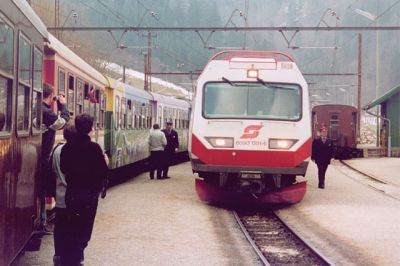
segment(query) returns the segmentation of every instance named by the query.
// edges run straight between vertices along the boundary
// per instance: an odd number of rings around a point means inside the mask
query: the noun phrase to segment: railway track
[[[232,211],[240,227],[260,258],[264,265],[322,265],[320,266],[330,265],[327,259],[320,255],[315,251],[290,229],[275,215],[273,211]]]

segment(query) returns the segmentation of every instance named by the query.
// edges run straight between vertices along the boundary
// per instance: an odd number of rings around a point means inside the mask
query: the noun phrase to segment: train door
[[[312,112],[312,132],[313,138],[316,138],[317,137],[318,127],[317,129],[318,125],[318,117],[316,112]]]
[[[159,105],[158,107],[157,116],[157,122],[160,126],[160,127],[162,126],[163,116],[163,106]]]
[[[328,137],[332,139],[335,142],[339,141],[340,136],[339,125],[339,113],[335,112],[331,112],[333,113],[330,113],[329,124],[329,133]]]

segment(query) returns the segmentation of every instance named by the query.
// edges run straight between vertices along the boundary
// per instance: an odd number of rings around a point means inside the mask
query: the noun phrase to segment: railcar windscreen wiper
[[[279,86],[273,83],[269,83],[259,78],[257,78],[257,82],[263,85],[264,86],[269,88],[280,89],[293,91],[294,90],[298,90],[298,88],[297,87],[289,86],[288,87],[284,86]]]

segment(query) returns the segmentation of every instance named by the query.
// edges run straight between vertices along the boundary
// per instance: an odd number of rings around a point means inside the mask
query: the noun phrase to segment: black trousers
[[[163,157],[164,151],[151,151],[150,160],[150,178],[154,178],[154,173],[157,169],[157,174],[156,172],[157,178],[160,178],[162,174],[163,167],[163,163],[164,159]]]
[[[66,208],[56,208],[55,211],[54,233],[53,236],[54,236],[54,240],[55,256],[59,256],[60,257],[65,256],[66,250],[65,244],[68,238],[69,222],[70,224],[68,212]]]
[[[65,245],[66,252],[61,257],[61,263],[64,265],[79,265],[80,261],[84,259],[84,249],[86,248],[91,237],[95,218],[97,210],[99,193],[87,190],[73,191],[69,191],[67,188],[66,199],[66,204],[69,217],[68,233]]]
[[[164,151],[163,160],[163,164],[162,175],[163,177],[167,177],[168,175],[169,166],[172,164],[174,157],[175,151],[173,150],[166,150]]]
[[[328,166],[328,164],[317,164],[318,170],[319,186],[325,184],[325,176]]]

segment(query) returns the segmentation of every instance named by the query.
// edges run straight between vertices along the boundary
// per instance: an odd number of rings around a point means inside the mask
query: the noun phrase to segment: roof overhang
[[[368,110],[381,104],[385,102],[391,98],[391,97],[400,92],[400,85],[397,85],[397,86],[391,89],[377,99],[373,100],[366,105],[365,105],[363,109],[366,110]]]

